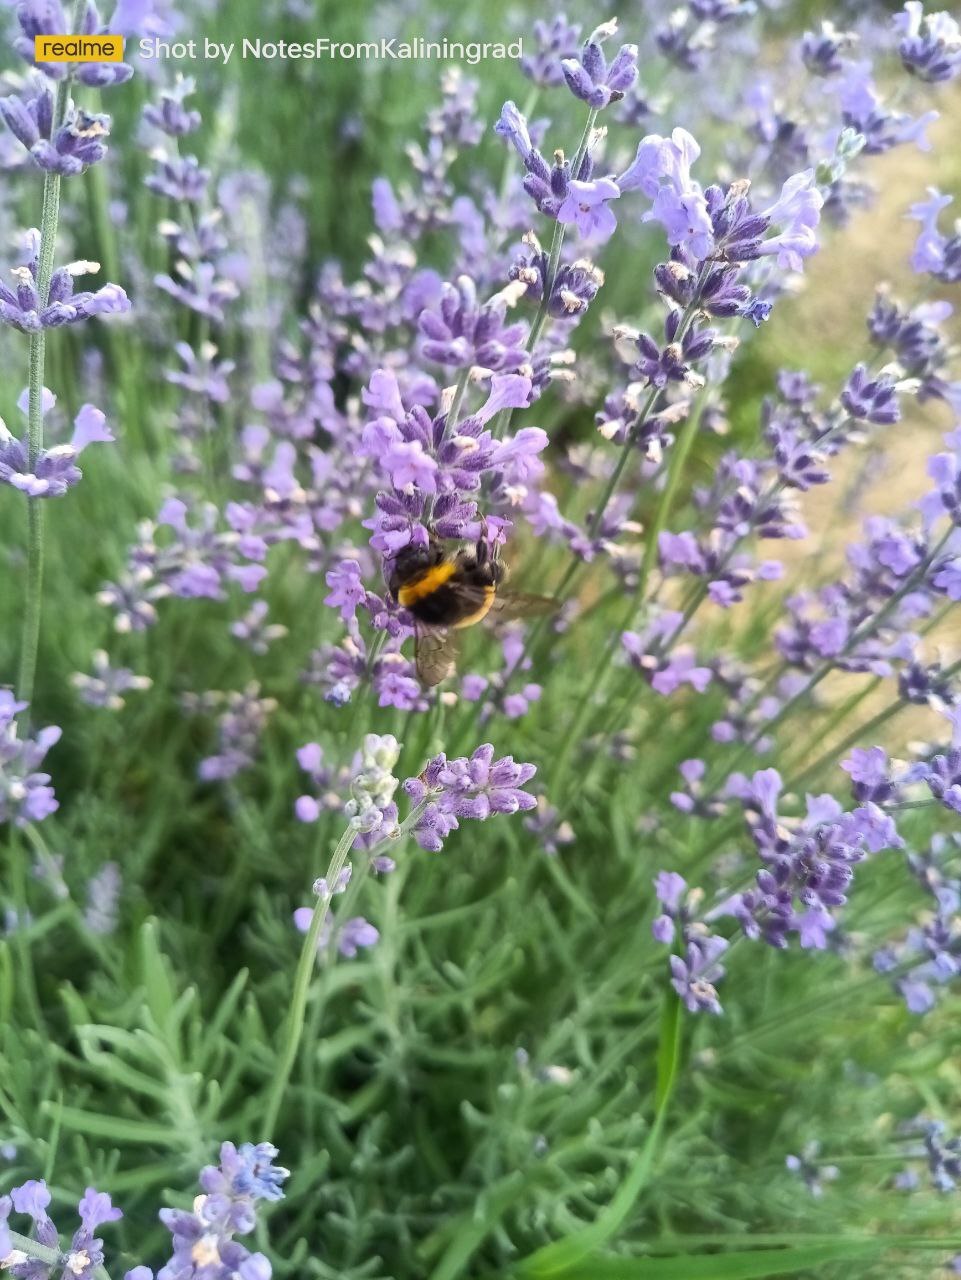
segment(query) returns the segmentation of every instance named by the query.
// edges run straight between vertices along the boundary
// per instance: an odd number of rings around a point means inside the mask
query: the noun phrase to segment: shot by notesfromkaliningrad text
[[[523,56],[523,40],[519,38],[510,41],[468,42],[448,39],[430,40],[419,36],[405,40],[386,38],[372,41],[340,42],[322,36],[309,41],[266,40],[259,38],[245,38],[239,42],[219,42],[208,38],[168,41],[153,37],[139,39],[137,48],[141,58],[178,61],[205,60],[228,64],[235,55],[245,60],[349,60],[388,61],[453,60],[474,64],[486,60],[515,60]]]

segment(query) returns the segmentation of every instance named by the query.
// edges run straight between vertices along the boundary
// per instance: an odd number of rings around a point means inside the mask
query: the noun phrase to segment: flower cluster
[[[118,583],[106,583],[97,600],[115,611],[115,628],[121,632],[145,630],[157,621],[156,602],[169,596],[218,600],[225,598],[228,584],[237,584],[243,592],[253,592],[267,574],[263,564],[268,546],[256,527],[249,512],[238,503],[227,506],[227,527],[222,529],[220,512],[212,502],[196,507],[180,498],[169,499],[161,507],[156,522],[148,521],[140,525],[140,541],[131,549],[127,569]],[[156,541],[159,530],[170,530],[163,545]]]
[[[369,835],[396,823],[398,809],[392,799],[400,781],[392,774],[400,755],[400,745],[392,735],[367,734],[360,755],[360,767],[353,777],[351,784],[351,797],[343,808],[352,828],[360,834]]]
[[[961,971],[961,879],[958,865],[959,837],[936,834],[925,852],[907,851],[905,856],[909,870],[927,899],[927,909],[918,915],[917,922],[901,940],[878,949],[874,955],[874,967],[880,974],[891,974],[894,987],[912,1013],[923,1014],[932,1009],[948,984],[957,979]]]
[[[81,111],[72,104],[61,122],[54,124],[54,93],[43,83],[27,90],[23,97],[13,95],[0,99],[0,114],[10,131],[27,150],[37,166],[44,171],[71,176],[102,160],[107,152],[105,139],[109,136],[110,120],[108,116]]]
[[[961,1178],[961,1138],[946,1138],[947,1128],[943,1122],[920,1118],[907,1127],[908,1132],[920,1138],[920,1143],[912,1142],[905,1154],[910,1158],[926,1161],[928,1175],[934,1188],[944,1194],[955,1191]],[[894,1181],[898,1189],[908,1191],[916,1189],[919,1184],[918,1174],[912,1166],[897,1174]]]
[[[92,657],[93,670],[91,674],[76,671],[71,680],[81,700],[89,706],[115,711],[121,710],[125,705],[125,695],[130,692],[141,692],[151,689],[153,682],[150,677],[138,675],[128,668],[112,666],[107,651],[101,649],[94,651]]]
[[[405,781],[404,790],[416,806],[425,806],[413,831],[414,837],[424,850],[439,852],[449,834],[458,828],[462,819],[483,820],[497,814],[508,814],[536,808],[536,798],[523,789],[536,773],[534,764],[517,764],[510,755],[494,760],[494,746],[484,743],[469,756],[450,760],[442,753],[430,760],[420,776]]]
[[[25,261],[11,271],[16,285],[12,288],[0,283],[0,321],[27,334],[78,323],[94,316],[116,315],[130,310],[130,302],[121,286],[108,283],[93,291],[75,292],[73,281],[79,276],[99,271],[99,264],[85,261],[73,262],[54,271],[45,297],[40,297],[37,285],[39,264],[40,234],[34,229],[28,233]]]
[[[910,209],[909,216],[920,223],[922,228],[915,245],[911,261],[914,271],[929,273],[932,277],[945,283],[955,283],[961,279],[961,224],[956,223],[953,236],[945,236],[939,229],[939,220],[941,212],[952,203],[953,197],[943,194],[935,188],[928,188],[928,200],[915,203]]]
[[[283,1198],[282,1184],[289,1175],[289,1171],[273,1163],[278,1150],[268,1142],[242,1144],[239,1148],[226,1141],[221,1148],[219,1166],[205,1166],[200,1175],[201,1195],[197,1196],[191,1211],[162,1209],[159,1218],[171,1233],[173,1250],[171,1260],[157,1272],[157,1280],[230,1280],[237,1276],[247,1280],[270,1280],[271,1264],[263,1254],[251,1252],[234,1237],[249,1235],[257,1226],[257,1202],[272,1202]],[[145,1267],[142,1274],[126,1280],[147,1280],[150,1274]]]
[[[720,1014],[722,1010],[715,985],[724,977],[725,971],[720,961],[728,946],[727,939],[711,933],[707,925],[696,918],[703,898],[702,891],[688,888],[686,880],[676,872],[661,872],[654,881],[656,897],[662,909],[652,924],[652,933],[657,943],[668,944],[676,941],[683,946],[683,956],[672,955],[670,959],[671,983],[689,1011]]]
[[[103,1242],[96,1234],[99,1227],[118,1220],[123,1216],[121,1210],[113,1206],[109,1196],[88,1187],[78,1205],[81,1226],[74,1232],[67,1248],[62,1251],[58,1230],[47,1212],[52,1196],[43,1180],[29,1180],[0,1198],[0,1267],[17,1280],[47,1280],[56,1272],[67,1280],[92,1280],[104,1263]],[[34,1238],[44,1251],[43,1259],[13,1246],[7,1224],[11,1211],[31,1218]],[[54,1251],[49,1261],[43,1260],[50,1255],[48,1251]],[[142,1278],[128,1272],[137,1280]]]
[[[14,437],[0,418],[0,483],[7,484],[33,498],[61,497],[83,477],[76,461],[86,447],[93,443],[112,443],[115,439],[103,413],[91,404],[84,404],[74,419],[72,434],[68,443],[41,449],[31,462],[27,440]],[[44,388],[41,403],[43,413],[52,408],[56,398]],[[29,397],[25,390],[19,401],[20,410],[26,415]]]
[[[269,719],[277,707],[277,701],[269,697],[262,697],[259,683],[253,680],[241,691],[220,692],[210,691],[201,695],[185,695],[183,701],[184,709],[191,713],[217,713],[218,752],[201,760],[197,771],[202,781],[228,781],[255,763],[258,746]]]
[[[357,916],[341,921],[328,911],[318,934],[317,945],[318,953],[323,956],[332,945],[332,939],[336,939],[337,952],[345,958],[354,959],[360,950],[372,947],[378,942],[380,934],[376,927],[363,917]],[[293,921],[298,931],[305,934],[309,931],[313,917],[313,908],[304,907],[294,910]],[[349,880],[347,876],[334,892],[343,893]]]
[[[869,854],[903,844],[892,819],[877,804],[890,797],[870,790],[859,807],[847,813],[831,795],[808,796],[805,817],[790,827],[778,813],[778,801],[783,783],[776,769],[759,770],[749,779],[735,773],[728,782],[728,792],[742,803],[751,836],[763,866],[756,876],[756,887],[730,896],[714,913],[734,916],[748,938],[762,939],[773,947],[784,948],[795,933],[802,948],[825,949],[837,924],[835,912],[845,904],[856,866]],[[857,778],[863,777],[856,760],[852,768]]]
[[[826,1163],[819,1159],[821,1144],[815,1140],[806,1144],[801,1155],[790,1154],[785,1157],[785,1166],[791,1173],[802,1181],[811,1195],[817,1198],[823,1195],[825,1184],[835,1181],[841,1175],[838,1166]]]
[[[50,726],[38,731],[35,736],[22,737],[19,732],[16,717],[27,709],[27,703],[16,700],[9,690],[0,689],[0,823],[11,822],[18,826],[43,820],[58,808],[49,774],[39,771],[45,757],[61,736],[61,728]]]

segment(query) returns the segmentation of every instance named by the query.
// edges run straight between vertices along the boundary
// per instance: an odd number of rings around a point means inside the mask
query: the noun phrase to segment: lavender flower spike
[[[81,407],[74,422],[74,431],[69,443],[41,450],[31,468],[27,441],[14,438],[0,418],[0,483],[7,484],[31,497],[50,498],[61,497],[82,478],[82,473],[75,460],[90,443],[112,443],[116,439],[107,425],[104,414],[93,405],[87,404]],[[21,408],[26,411],[26,398],[21,397]]]
[[[54,95],[44,83],[31,95],[19,96],[13,95],[0,99],[0,114],[11,132],[27,150],[38,167],[45,171],[69,176],[82,172],[85,168],[102,160],[107,152],[105,140],[109,134],[110,120],[108,116],[87,113],[70,104],[62,124],[53,131]]]
[[[893,22],[895,29],[902,37],[898,47],[903,66],[911,75],[930,83],[946,82],[961,75],[961,30],[956,19],[945,11],[925,15],[920,0],[908,0],[903,13],[895,15]]]
[[[59,807],[50,782],[50,774],[38,771],[46,754],[61,738],[61,730],[54,725],[38,731],[34,737],[20,738],[17,732],[16,716],[27,708],[26,702],[16,700],[10,690],[0,689],[0,823],[11,822],[18,826],[43,820]]]
[[[507,814],[537,808],[536,798],[523,789],[537,771],[533,764],[516,764],[510,755],[494,762],[494,747],[486,743],[475,750],[472,756],[448,761],[444,753],[432,759],[419,777],[405,780],[404,790],[415,804],[426,803],[426,809],[413,834],[423,849],[435,852],[440,850],[447,835],[458,828],[460,819],[485,820],[495,814]]]
[[[638,52],[637,45],[623,45],[609,65],[602,50],[602,43],[616,33],[618,23],[615,19],[596,28],[587,39],[578,58],[567,58],[560,63],[570,91],[596,111],[620,100],[636,81]]]
[[[129,311],[130,303],[125,292],[120,286],[109,283],[97,290],[74,293],[74,277],[99,271],[99,264],[83,261],[74,262],[56,270],[51,279],[46,305],[42,305],[37,289],[40,235],[34,230],[29,233],[33,253],[28,262],[12,270],[16,284],[12,289],[0,283],[0,321],[26,333],[77,323],[92,316],[116,314]]]
[[[250,1252],[233,1237],[251,1233],[257,1225],[257,1201],[277,1201],[283,1197],[282,1184],[289,1175],[288,1170],[272,1164],[278,1150],[269,1143],[244,1144],[239,1148],[226,1141],[221,1148],[220,1166],[206,1166],[200,1173],[201,1194],[194,1202],[192,1211],[162,1209],[159,1216],[172,1235],[173,1252],[170,1261],[157,1273],[157,1280],[184,1280],[188,1277],[209,1276],[211,1280],[237,1275],[246,1280],[270,1280],[271,1267],[264,1255]]]

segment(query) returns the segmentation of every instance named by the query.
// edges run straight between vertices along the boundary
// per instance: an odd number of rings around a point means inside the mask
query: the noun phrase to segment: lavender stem
[[[28,544],[25,598],[17,692],[18,700],[30,703],[33,695],[40,633],[44,563],[44,522],[42,498],[31,496],[28,500]],[[46,305],[52,275],[59,214],[60,174],[47,172],[44,179],[41,220],[37,291],[41,308]],[[34,468],[43,447],[43,416],[42,401],[45,359],[45,331],[40,327],[29,339],[28,426],[28,454],[30,467]],[[62,119],[66,96],[65,85],[60,85],[57,97],[57,118]]]

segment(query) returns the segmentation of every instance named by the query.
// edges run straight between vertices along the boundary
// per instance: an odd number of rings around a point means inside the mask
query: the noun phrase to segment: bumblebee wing
[[[527,617],[544,616],[556,612],[561,604],[553,598],[531,593],[517,592],[509,590],[498,591],[490,610],[491,617],[496,620],[507,621]]]
[[[418,676],[424,688],[431,688],[439,684],[454,672],[456,658],[456,639],[452,631],[426,630],[418,628],[415,634],[415,663]]]

